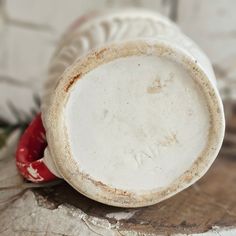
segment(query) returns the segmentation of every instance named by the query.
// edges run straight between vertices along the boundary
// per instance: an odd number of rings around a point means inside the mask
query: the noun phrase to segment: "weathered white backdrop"
[[[0,114],[15,119],[7,107],[10,100],[16,107],[27,111],[34,106],[32,96],[32,94],[40,94],[43,82],[45,80],[47,72],[47,66],[56,44],[61,34],[74,19],[88,11],[98,9],[124,7],[143,7],[160,12],[176,21],[183,31],[197,42],[206,52],[210,58],[214,66],[218,78],[227,79],[229,85],[236,77],[236,0],[39,0],[0,0]],[[231,84],[229,87],[234,88]]]
[[[221,88],[222,95],[236,86],[236,0],[230,0],[37,0],[0,0],[0,116],[8,117],[14,122],[14,117],[9,108],[9,101],[18,108],[28,112],[34,105],[33,94],[41,94],[42,85],[47,73],[47,66],[56,44],[61,34],[72,21],[89,10],[129,6],[138,7],[145,7],[168,16],[178,24],[186,34],[192,38],[206,51],[214,66],[217,77],[220,81],[225,80],[228,89]],[[33,192],[29,191],[3,212],[1,210],[0,235],[13,235],[13,231],[19,235],[62,235],[67,234],[78,235],[78,231],[81,235],[106,235],[111,235],[112,228],[108,221],[102,221],[109,230],[102,228],[96,228],[92,223],[95,218],[88,216],[79,210],[73,210],[63,205],[52,211],[38,205]],[[236,235],[234,231],[221,232],[219,228],[214,228],[206,235]],[[1,172],[1,178],[5,178]],[[226,207],[219,204],[218,207]],[[232,208],[226,208],[227,212]],[[11,167],[10,171],[14,171]]]

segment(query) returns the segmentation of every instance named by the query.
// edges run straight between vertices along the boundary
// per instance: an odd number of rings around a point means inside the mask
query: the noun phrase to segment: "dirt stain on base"
[[[169,78],[162,81],[161,80],[158,75],[155,80],[152,82],[151,87],[150,85],[147,89],[147,93],[152,94],[160,93],[164,88],[168,86],[169,83],[173,81],[174,74],[172,73],[170,73]]]

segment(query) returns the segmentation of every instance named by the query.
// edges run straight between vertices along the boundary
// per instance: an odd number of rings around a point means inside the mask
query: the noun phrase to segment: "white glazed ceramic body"
[[[122,11],[103,12],[102,14],[94,13],[81,18],[72,25],[70,29],[66,32],[59,43],[50,65],[48,79],[45,88],[45,92],[42,104],[42,117],[46,132],[48,147],[45,152],[44,162],[52,172],[57,176],[63,178],[77,190],[87,196],[95,200],[111,205],[127,207],[134,207],[154,204],[171,196],[189,186],[200,178],[208,169],[217,155],[223,140],[224,130],[224,117],[222,104],[216,86],[216,81],[212,67],[207,57],[198,47],[198,46],[182,33],[177,26],[164,17],[155,13],[139,10],[126,10]],[[213,120],[213,127],[209,137],[209,143],[208,148],[204,150],[203,157],[199,157],[185,172],[165,188],[161,189],[155,189],[148,191],[140,191],[140,193],[114,188],[92,178],[87,174],[80,172],[79,163],[75,162],[71,155],[62,123],[63,121],[60,115],[67,100],[71,89],[78,80],[80,76],[84,75],[94,68],[117,58],[135,55],[147,55],[152,54],[170,58],[189,70],[193,76],[197,78],[201,87],[209,101],[210,112]]]

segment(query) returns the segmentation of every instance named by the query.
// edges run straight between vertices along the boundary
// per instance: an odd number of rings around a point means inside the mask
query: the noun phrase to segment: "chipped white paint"
[[[27,169],[30,174],[33,178],[37,178],[38,175],[37,170],[36,170],[30,165]]]
[[[0,232],[1,236],[18,235],[45,235],[45,234],[54,236],[65,235],[76,236],[80,235],[93,236],[101,235],[106,236],[116,236],[120,235],[129,236],[137,236],[141,235],[148,236],[159,236],[162,234],[157,234],[141,233],[137,231],[130,231],[123,229],[121,229],[118,223],[111,224],[108,220],[90,216],[78,209],[62,205],[54,209],[47,209],[47,206],[37,201],[34,194],[30,191],[27,191],[24,195],[0,212],[1,221],[0,222]],[[206,232],[202,233],[190,234],[193,236],[235,236],[236,230],[231,228],[221,228],[216,226]],[[186,236],[186,234],[176,234],[172,236]]]
[[[123,212],[118,212],[110,213],[106,214],[107,219],[108,218],[112,218],[115,219],[119,221],[120,220],[126,220],[132,218],[138,210],[133,210],[135,211]]]
[[[44,180],[43,179],[40,175],[40,173],[38,173],[38,170],[33,168],[32,165],[31,163],[27,169],[28,173],[30,174],[28,178],[30,180],[34,182],[35,180],[40,181]]]
[[[46,231],[48,235],[68,235],[68,231],[73,236],[82,235],[95,236],[93,235],[114,236],[118,234],[118,228],[117,224],[110,224],[107,220],[89,216],[80,210],[70,207],[62,205],[57,208],[53,210],[47,208],[38,204],[33,193],[28,190],[21,198],[10,205],[8,207],[5,211],[1,211],[0,215],[2,220],[0,222],[0,232],[1,236],[10,235],[14,235],[18,234],[25,235],[28,230],[34,233],[34,235],[42,235],[46,233]],[[11,214],[14,210],[14,209],[18,209],[19,210],[12,215]],[[9,222],[9,215],[12,220]],[[27,208],[25,208],[25,204],[27,204]]]
[[[93,236],[101,235],[106,236],[116,236],[120,235],[129,236],[160,236],[160,234],[141,233],[135,230],[129,231],[120,227],[122,223],[120,221],[132,218],[141,209],[128,212],[112,213],[105,215],[109,219],[116,219],[117,223],[111,223],[105,219],[92,216],[87,214],[81,210],[67,205],[61,205],[54,209],[52,209],[50,203],[41,202],[40,197],[37,201],[34,194],[30,189],[23,194],[17,196],[19,197],[14,201],[3,204],[2,203],[3,198],[8,199],[22,191],[21,189],[10,189],[7,191],[1,192],[0,197],[1,204],[0,205],[0,236],[19,235],[37,235],[42,236],[46,235],[55,236],[65,235],[76,236],[80,235]],[[1,174],[0,179],[0,186],[2,187],[15,185],[23,183],[21,176],[16,171],[13,155],[11,157],[7,156],[4,163],[1,162],[0,170]],[[217,226],[215,226],[208,231],[203,233],[188,234],[194,236],[235,236],[236,232],[236,228],[224,228]],[[176,234],[172,236],[186,236],[186,234]],[[8,148],[10,152],[14,149]]]

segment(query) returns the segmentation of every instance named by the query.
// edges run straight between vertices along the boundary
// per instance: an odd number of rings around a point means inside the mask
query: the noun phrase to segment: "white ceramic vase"
[[[42,105],[42,118],[45,129],[48,146],[45,151],[43,161],[53,174],[63,179],[81,193],[93,199],[106,204],[124,207],[139,207],[157,203],[179,192],[192,184],[204,175],[216,157],[221,146],[224,134],[224,114],[221,100],[216,85],[215,76],[208,58],[194,42],[184,35],[176,25],[161,15],[143,10],[123,10],[90,14],[77,20],[62,37],[51,62]]]

